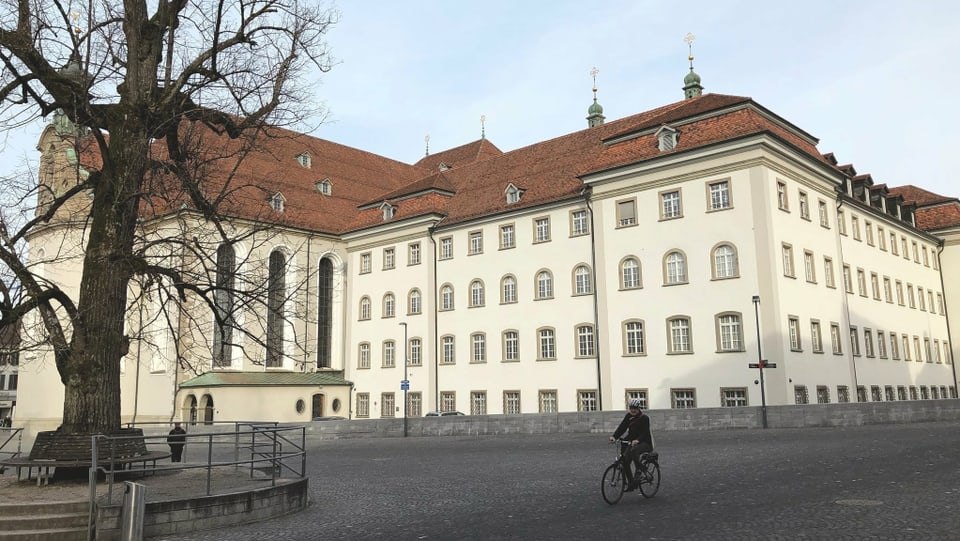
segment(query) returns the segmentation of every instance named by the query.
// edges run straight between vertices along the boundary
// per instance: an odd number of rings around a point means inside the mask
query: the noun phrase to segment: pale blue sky
[[[803,2],[731,1],[656,2],[645,0],[594,1],[339,0],[342,19],[329,35],[331,50],[340,63],[317,83],[316,94],[330,109],[329,121],[313,131],[313,135],[411,163],[424,155],[424,135],[429,134],[432,153],[463,144],[480,137],[480,115],[486,115],[486,137],[506,151],[585,128],[586,109],[592,102],[590,68],[598,67],[599,96],[609,121],[683,99],[682,80],[688,69],[685,34],[694,32],[695,67],[707,92],[747,96],[820,139],[819,149],[889,185],[913,184],[947,196],[960,196],[960,185],[952,179],[960,167],[960,114],[953,95],[960,86],[960,6],[948,1],[820,0]],[[35,161],[34,145],[39,127],[4,141],[8,165],[26,154]]]

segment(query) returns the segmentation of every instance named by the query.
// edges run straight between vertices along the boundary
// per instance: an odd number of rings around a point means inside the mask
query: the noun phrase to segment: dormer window
[[[663,126],[655,132],[658,142],[658,147],[660,151],[668,151],[673,149],[677,146],[679,132],[675,129],[668,126]]]
[[[307,151],[298,155],[296,159],[300,166],[306,168],[311,168],[312,165],[311,156]]]
[[[451,168],[451,166],[444,162],[441,162],[438,167],[440,172],[445,171]]]
[[[396,211],[396,207],[386,202],[385,202],[379,207],[382,211],[384,221],[389,220],[393,218]]]
[[[513,204],[519,202],[524,191],[525,190],[520,189],[513,184],[509,183],[504,192],[506,197],[507,204]]]
[[[332,183],[328,177],[314,184],[317,191],[324,195],[328,196],[332,195]]]
[[[276,212],[284,212],[285,204],[285,198],[282,193],[278,192],[269,198],[269,204],[272,209]]]

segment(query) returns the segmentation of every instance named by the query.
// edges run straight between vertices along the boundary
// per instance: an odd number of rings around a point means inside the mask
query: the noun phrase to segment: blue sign
[[[401,380],[401,390],[405,391],[409,390],[410,386],[409,385],[409,380],[403,379],[405,380]]]

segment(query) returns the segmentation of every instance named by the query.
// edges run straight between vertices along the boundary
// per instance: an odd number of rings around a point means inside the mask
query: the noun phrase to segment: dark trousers
[[[183,449],[185,444],[169,444],[171,452],[171,462],[181,462],[182,458]]]
[[[623,452],[621,460],[628,483],[632,483],[634,476],[633,471],[630,466],[631,462],[635,464],[635,469],[639,469],[640,463],[639,465],[641,454],[652,451],[652,446],[644,441],[635,446],[629,446],[628,444],[624,444],[626,448]]]

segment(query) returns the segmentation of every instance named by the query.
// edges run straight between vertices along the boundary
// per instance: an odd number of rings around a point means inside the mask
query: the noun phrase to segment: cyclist
[[[615,431],[610,437],[610,442],[614,441],[622,436],[625,441],[624,445],[629,444],[629,448],[622,453],[621,461],[627,482],[626,492],[636,489],[630,464],[632,461],[639,471],[639,461],[642,454],[653,450],[652,440],[649,417],[642,412],[640,408],[641,402],[638,398],[629,400],[628,406],[629,410]]]

